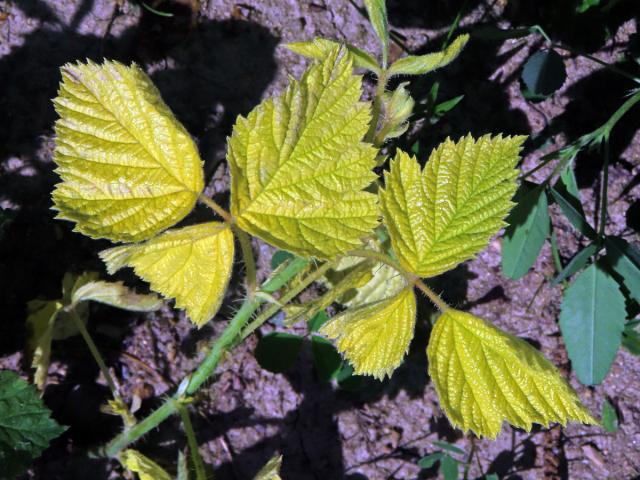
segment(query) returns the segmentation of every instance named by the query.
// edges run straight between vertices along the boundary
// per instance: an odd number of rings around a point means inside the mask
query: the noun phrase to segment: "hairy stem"
[[[241,229],[237,228],[235,229],[240,245],[245,266],[246,280],[248,295],[251,299],[255,295],[257,279],[257,269],[249,235]]]
[[[199,201],[207,206],[213,210],[217,214],[224,219],[225,222],[230,224],[233,223],[233,218],[229,212],[228,212],[212,199],[202,194],[198,196],[198,201]]]
[[[80,318],[75,310],[75,305],[71,305],[64,309],[71,317],[88,347],[94,359],[98,365],[110,389],[115,400],[119,401],[124,407],[124,404],[113,379],[110,374],[105,362],[87,329],[84,323]]]
[[[366,258],[372,258],[393,268],[399,273],[411,284],[423,292],[436,307],[443,312],[450,307],[441,299],[439,295],[429,288],[422,280],[422,279],[414,274],[407,271],[394,260],[384,253],[372,250],[353,250],[349,255]]]
[[[176,402],[178,411],[180,415],[183,424],[183,428],[186,436],[194,467],[195,468],[196,480],[206,480],[206,473],[204,463],[198,449],[198,445],[194,430],[191,422],[187,408],[183,403]]]
[[[280,300],[278,304],[273,304],[261,314],[254,319],[241,333],[237,341],[242,341],[268,320],[280,311],[282,307],[292,300],[312,283],[324,275],[331,267],[336,265],[332,262],[327,262],[305,277],[295,288],[294,288],[287,292]]]
[[[384,94],[387,82],[387,75],[386,71],[382,71],[379,75],[375,95],[373,101],[372,116],[370,125],[364,139],[367,142],[372,143],[375,141],[376,133],[381,113],[382,113],[382,98]]]
[[[210,378],[222,358],[231,346],[245,324],[264,301],[259,296],[252,299],[246,299],[241,307],[236,313],[220,336],[213,341],[210,351],[195,372],[185,379],[188,383],[184,393],[178,391],[147,417],[130,429],[121,433],[112,440],[103,448],[102,452],[105,456],[114,457],[122,450],[161,423],[177,411],[176,403],[184,398],[184,394],[191,395],[196,392],[201,385]],[[308,261],[300,258],[295,258],[264,283],[261,290],[270,295],[278,290],[307,266]]]

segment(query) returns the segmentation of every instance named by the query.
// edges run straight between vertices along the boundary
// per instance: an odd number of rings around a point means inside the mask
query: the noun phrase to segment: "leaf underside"
[[[152,289],[166,297],[176,299],[176,307],[185,309],[192,322],[201,327],[215,315],[221,305],[230,277],[234,256],[234,244],[233,233],[227,225],[217,222],[211,222],[168,231],[157,237],[142,244],[117,247],[101,252],[100,256],[106,264],[110,274],[125,266],[131,266],[137,275],[149,282]]]
[[[414,331],[416,312],[416,299],[412,287],[407,287],[395,296],[390,298],[348,310],[331,319],[321,327],[320,333],[337,341],[337,348],[353,366],[356,374],[370,375],[380,379],[391,375],[401,362],[409,347]]]
[[[389,70],[389,75],[397,75],[401,74],[408,75],[420,75],[428,73],[443,67],[455,60],[465,46],[469,39],[469,34],[464,34],[459,36],[448,46],[444,50],[419,56],[409,56],[401,58],[392,65]]]
[[[423,277],[431,277],[451,269],[463,261],[472,258],[487,245],[489,240],[504,224],[503,220],[512,206],[511,199],[516,189],[517,170],[516,166],[524,137],[491,137],[487,135],[475,140],[468,135],[456,143],[448,139],[434,150],[423,171],[415,158],[399,150],[391,165],[391,170],[385,176],[385,189],[380,192],[381,206],[394,250],[403,268]]]
[[[332,49],[323,61],[311,67],[299,81],[293,80],[284,94],[264,102],[246,117],[239,117],[229,141],[227,157],[231,172],[231,211],[241,228],[273,245],[300,255],[327,259],[360,245],[362,237],[370,233],[379,220],[376,196],[361,190],[377,178],[372,171],[377,150],[361,141],[368,128],[370,118],[369,105],[359,101],[361,93],[361,77],[352,75],[352,60],[344,48]]]
[[[517,427],[530,431],[533,423],[548,426],[552,421],[564,425],[571,420],[591,424],[597,423],[553,365],[538,351],[525,341],[504,332],[482,319],[461,311],[449,309],[443,313],[434,326],[427,351],[429,363],[429,373],[434,383],[442,407],[452,424],[464,431],[471,430],[478,435],[495,438],[500,432],[504,420]]]
[[[162,100],[158,91],[146,74],[136,65],[127,67],[117,62],[107,61],[100,66],[91,62],[65,65],[62,69],[62,81],[54,105],[60,117],[55,126],[56,142],[54,157],[62,182],[57,185],[52,195],[59,218],[76,222],[75,230],[91,237],[130,242],[145,240],[178,222],[191,211],[203,186],[202,163],[193,140]]]

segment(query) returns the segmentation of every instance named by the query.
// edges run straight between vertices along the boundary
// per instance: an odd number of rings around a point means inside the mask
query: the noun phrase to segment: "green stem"
[[[640,84],[640,79],[629,73],[623,70],[596,57],[581,51],[560,43],[552,43],[552,47],[564,50],[569,52],[577,56],[581,56],[591,61],[599,64],[609,70],[635,82]]]
[[[609,141],[608,134],[604,140],[604,161],[602,177],[601,196],[601,200],[600,219],[598,237],[600,242],[603,242],[605,234],[605,228],[607,217],[608,197],[608,170],[610,153],[609,152]]]
[[[382,71],[379,75],[375,95],[373,100],[372,115],[370,126],[365,136],[364,140],[369,143],[373,143],[375,140],[378,124],[382,110],[382,98],[384,94],[387,82],[387,71]]]
[[[279,300],[278,304],[273,304],[261,314],[254,319],[242,332],[239,337],[238,341],[242,341],[268,320],[280,311],[284,305],[288,304],[292,300],[312,283],[324,275],[331,267],[335,266],[335,263],[331,262],[326,262],[306,277],[297,285],[289,291]]]
[[[176,402],[182,400],[185,394],[192,395],[214,373],[217,366],[224,354],[232,345],[234,340],[245,324],[264,301],[258,297],[251,299],[246,299],[241,307],[236,313],[220,336],[214,341],[210,350],[205,359],[191,376],[187,378],[188,384],[184,393],[178,391],[147,417],[129,430],[123,432],[110,441],[103,449],[104,456],[114,457],[122,450],[161,423],[177,411]],[[308,261],[300,258],[295,258],[262,285],[262,290],[270,295],[279,289],[307,266]]]
[[[245,265],[247,290],[250,298],[251,298],[255,295],[257,280],[257,270],[249,235],[241,229],[237,228],[235,229],[241,248],[243,259]]]
[[[194,430],[186,407],[183,403],[176,402],[178,411],[182,420],[184,430],[186,435],[189,448],[195,469],[196,476],[196,480],[206,480],[206,473],[204,463],[198,449],[198,445]]]
[[[113,397],[123,405],[125,405],[119,393],[115,383],[111,376],[104,360],[96,346],[85,325],[78,315],[75,310],[75,305],[71,305],[64,309],[71,317],[88,347],[94,359],[98,365],[112,393]]]
[[[207,197],[202,193],[198,198],[199,201],[204,204],[210,208],[221,217],[223,218],[225,222],[230,224],[233,223],[233,217],[223,208],[211,198]]]

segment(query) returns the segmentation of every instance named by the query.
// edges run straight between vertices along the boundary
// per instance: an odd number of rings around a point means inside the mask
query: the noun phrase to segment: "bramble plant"
[[[123,244],[100,252],[110,274],[128,266],[155,291],[175,302],[199,328],[216,316],[232,273],[236,239],[239,245],[246,273],[246,298],[197,369],[183,380],[176,393],[145,419],[130,424],[101,450],[104,455],[119,458],[127,468],[148,475],[140,465],[161,468],[127,447],[171,415],[181,414],[199,479],[205,475],[185,405],[214,372],[225,354],[285,307],[291,322],[311,318],[320,349],[330,339],[356,374],[385,379],[401,364],[414,334],[417,313],[416,288],[440,310],[427,347],[429,372],[443,409],[453,426],[495,439],[504,421],[529,431],[533,424],[597,423],[556,368],[530,344],[471,314],[451,308],[422,280],[446,272],[479,253],[505,224],[518,184],[520,152],[524,137],[497,135],[446,140],[433,150],[424,167],[411,155],[399,150],[388,160],[384,145],[406,131],[415,104],[404,84],[387,92],[390,78],[426,74],[453,62],[469,39],[462,34],[440,52],[402,58],[388,65],[389,35],[384,1],[364,0],[368,15],[380,42],[380,60],[356,47],[325,39],[289,44],[289,49],[314,60],[299,80],[292,80],[284,93],[264,101],[245,117],[238,117],[228,141],[227,161],[232,180],[229,211],[204,194],[204,173],[196,145],[162,100],[157,89],[141,68],[111,61],[68,64],[62,67],[62,80],[55,105],[57,111],[55,160],[61,181],[52,194],[58,218],[73,221],[77,232]],[[288,253],[267,280],[258,287],[250,235]],[[190,213],[198,201],[208,206],[222,220],[170,229]],[[309,304],[289,305],[300,293],[316,280],[324,283],[328,292]],[[353,69],[369,70],[378,79],[373,101],[363,101],[362,78]],[[346,308],[331,319],[322,318],[325,308],[338,301]],[[388,163],[388,169],[378,177],[373,169]]]

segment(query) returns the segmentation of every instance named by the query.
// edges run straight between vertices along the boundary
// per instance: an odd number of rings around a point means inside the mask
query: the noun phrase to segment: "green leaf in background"
[[[386,67],[389,49],[389,35],[388,20],[385,0],[364,0],[364,4],[370,21],[381,43],[382,49],[383,67]]]
[[[295,256],[291,253],[283,250],[277,250],[273,255],[271,259],[271,267],[273,271],[282,264],[288,260],[293,258]]]
[[[361,390],[367,385],[368,377],[358,375],[354,375],[354,368],[347,362],[343,362],[342,366],[335,377],[339,387],[343,390],[353,392]]]
[[[640,355],[640,332],[635,328],[640,324],[640,320],[636,320],[627,323],[623,332],[622,344],[631,354],[636,355]]]
[[[73,293],[72,298],[72,302],[76,304],[83,301],[93,301],[129,311],[146,312],[154,311],[158,309],[162,306],[162,301],[156,294],[139,294],[125,286],[122,282],[91,281],[76,289]]]
[[[613,271],[622,277],[624,285],[629,291],[630,295],[640,304],[640,252],[630,244],[620,237],[609,236],[605,238],[606,255],[606,259]]]
[[[457,446],[447,442],[439,441],[434,441],[431,443],[445,450],[455,454],[464,455],[466,454],[464,450]]]
[[[525,275],[534,263],[550,231],[550,222],[546,195],[541,187],[533,187],[529,184],[523,184],[515,197],[517,204],[506,219],[508,226],[505,231],[502,246],[502,269],[505,276],[514,279],[518,279]]]
[[[417,56],[410,55],[399,59],[392,64],[388,71],[388,76],[401,75],[422,75],[434,71],[447,65],[455,60],[465,46],[469,39],[469,34],[464,34],[459,36],[448,46],[444,50],[428,54]]]
[[[569,277],[582,269],[593,255],[598,252],[599,248],[596,243],[591,243],[579,251],[564,268],[553,280],[550,285],[554,286],[557,285]]]
[[[618,430],[619,426],[619,422],[617,414],[615,409],[611,403],[606,399],[605,400],[602,407],[602,425],[605,430],[610,433],[614,433]]]
[[[330,380],[336,376],[340,370],[342,363],[342,358],[341,356],[331,342],[324,338],[316,335],[311,336],[311,344],[313,357],[313,361],[320,378],[327,381]]]
[[[554,188],[566,198],[570,199],[579,211],[584,214],[579,190],[573,167],[573,159],[570,160],[561,173],[559,179]]]
[[[570,196],[565,194],[554,187],[550,187],[550,191],[554,199],[561,209],[564,214],[577,231],[578,231],[590,239],[594,240],[597,236],[595,231],[588,222],[585,217],[582,207],[579,203],[576,205],[575,200]]]
[[[51,412],[43,403],[34,387],[20,378],[13,371],[0,371],[0,480],[13,480],[30,466],[33,460],[41,455],[42,451],[48,447],[50,441],[63,433],[67,429],[50,418]]]
[[[308,322],[308,327],[310,332],[317,332],[323,324],[329,320],[329,317],[325,311],[321,310],[314,315]]]
[[[538,52],[530,57],[523,68],[522,79],[529,91],[537,97],[548,97],[560,88],[564,83],[566,79],[566,69],[562,57],[553,49]]]
[[[592,264],[577,277],[564,293],[559,322],[563,337],[572,366],[579,380],[586,385],[593,385],[601,383],[610,369],[622,340],[622,334],[626,315],[625,300],[614,279],[597,264]]]
[[[599,5],[601,0],[581,0],[581,1],[577,7],[576,5],[576,12],[580,13],[584,13],[586,12],[593,7],[597,6]]]
[[[303,342],[302,338],[296,335],[282,332],[271,332],[260,339],[255,351],[255,357],[262,368],[274,373],[283,373],[293,366],[297,358]]]
[[[418,466],[422,469],[427,469],[431,468],[434,464],[442,459],[446,455],[442,452],[436,452],[421,458],[418,462]]]
[[[457,460],[446,454],[440,461],[439,472],[442,476],[444,480],[457,480],[458,476],[459,464]]]

